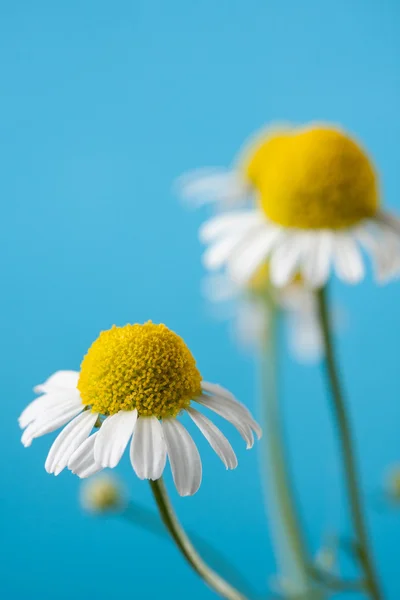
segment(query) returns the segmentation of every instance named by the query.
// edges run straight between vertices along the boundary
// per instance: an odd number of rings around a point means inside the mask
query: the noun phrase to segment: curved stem
[[[195,544],[202,554],[213,567],[222,573],[250,598],[255,598],[257,594],[246,579],[238,571],[221,552],[216,549],[206,540],[194,532],[188,532]],[[170,541],[171,539],[168,531],[160,518],[159,514],[137,503],[130,501],[117,515],[131,524]]]
[[[346,484],[351,516],[355,533],[357,537],[357,544],[359,552],[359,559],[365,573],[365,587],[370,597],[374,600],[382,600],[383,596],[380,591],[369,547],[369,541],[363,511],[356,464],[354,455],[352,437],[349,420],[347,413],[338,370],[335,357],[329,315],[326,288],[321,288],[317,293],[318,305],[321,328],[325,347],[325,368],[332,399],[332,409],[335,417],[341,450]]]
[[[323,596],[322,592],[316,589],[308,569],[309,559],[301,523],[298,514],[290,475],[288,470],[285,444],[278,397],[278,354],[277,350],[278,334],[278,309],[267,292],[266,299],[268,314],[268,326],[264,334],[264,340],[262,356],[262,401],[264,434],[262,439],[264,450],[264,460],[263,471],[265,482],[267,501],[267,507],[281,576],[290,583],[297,595],[306,595],[311,600],[320,600]]]
[[[229,600],[246,600],[246,597],[238,591],[209,567],[199,555],[179,522],[168,497],[162,478],[155,481],[150,481],[150,485],[162,520],[178,548],[186,560],[192,568],[203,580],[211,588],[219,595]]]

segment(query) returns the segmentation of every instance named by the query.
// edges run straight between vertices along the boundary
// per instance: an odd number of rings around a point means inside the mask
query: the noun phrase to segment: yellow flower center
[[[78,386],[84,404],[91,406],[92,411],[107,415],[114,414],[121,410],[127,411],[137,409],[140,416],[174,417],[183,409],[188,407],[192,398],[201,393],[201,377],[193,357],[183,340],[164,325],[157,325],[150,322],[142,325],[137,324],[120,327],[113,326],[110,330],[104,331],[92,345],[83,359]]]
[[[307,128],[280,132],[266,137],[254,145],[247,153],[244,167],[247,176],[259,194],[259,201],[262,209],[269,219],[283,226],[301,228],[324,228],[337,229],[354,225],[362,220],[373,216],[378,208],[379,200],[377,177],[370,159],[359,145],[346,134],[334,128],[314,126]]]

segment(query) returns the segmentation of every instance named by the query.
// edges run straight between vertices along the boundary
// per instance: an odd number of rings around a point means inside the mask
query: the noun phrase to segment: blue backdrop
[[[171,545],[113,519],[92,519],[82,513],[77,501],[79,481],[67,472],[54,479],[42,467],[52,436],[36,440],[28,451],[20,443],[16,417],[33,396],[31,387],[59,368],[78,369],[82,355],[101,329],[148,319],[167,324],[187,340],[206,379],[227,385],[249,406],[255,406],[254,361],[232,346],[226,324],[211,320],[198,291],[202,273],[197,230],[206,213],[184,211],[170,189],[178,174],[196,166],[228,164],[248,134],[272,120],[306,121],[320,119],[341,123],[364,140],[380,169],[386,205],[400,210],[399,149],[399,3],[395,0],[365,0],[322,2],[315,0],[206,0],[196,3],[180,0],[56,2],[24,0],[0,4],[0,76],[2,95],[0,116],[1,280],[1,358],[2,372],[1,455],[1,519],[0,594],[7,600],[69,600],[126,598],[211,598],[211,594],[195,577]],[[387,465],[400,459],[399,320],[400,282],[380,289],[369,281],[355,288],[334,285],[335,296],[352,317],[347,331],[340,339],[341,357],[356,427],[366,497],[379,567],[390,599],[399,598],[398,556],[400,513],[376,510],[372,498]],[[204,483],[195,498],[183,499],[172,493],[181,521],[213,542],[263,590],[275,567],[264,519],[257,473],[257,452],[246,452],[237,436],[239,469],[228,473],[204,443]],[[292,453],[311,545],[316,549],[323,529],[347,526],[338,488],[338,474],[322,379],[318,367],[303,367],[286,358],[283,388]],[[126,459],[118,472],[128,483],[133,497],[152,506],[147,484],[135,478]]]

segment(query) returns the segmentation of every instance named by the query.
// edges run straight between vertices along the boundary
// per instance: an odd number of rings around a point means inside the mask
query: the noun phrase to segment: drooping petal
[[[324,353],[324,346],[319,323],[315,316],[309,313],[302,314],[301,311],[296,312],[289,316],[289,342],[293,355],[301,362],[314,362],[320,359]]]
[[[201,383],[201,388],[206,392],[212,394],[221,396],[236,401],[235,397],[230,391],[219,384],[209,382],[202,380]]]
[[[68,370],[58,371],[52,375],[42,384],[37,385],[34,389],[35,393],[44,393],[55,392],[65,390],[76,390],[79,378],[79,372]]]
[[[230,443],[220,430],[206,417],[198,411],[189,407],[187,411],[189,415],[207,440],[213,449],[223,462],[227,469],[234,469],[237,465],[237,459]]]
[[[162,426],[173,477],[175,485],[179,494],[183,496],[193,495],[198,489],[200,485],[202,477],[202,467],[200,455],[194,442],[190,435],[183,425],[177,419],[171,418],[162,421]]]
[[[226,208],[231,206],[240,205],[246,201],[249,191],[248,186],[238,171],[219,168],[205,168],[192,171],[183,175],[177,180],[176,185],[179,194],[187,201],[196,206],[201,206],[210,203],[215,202]]]
[[[209,243],[222,236],[235,232],[239,234],[254,226],[264,222],[265,220],[258,210],[244,210],[240,211],[234,211],[218,215],[210,219],[203,224],[199,231],[199,238],[202,243]]]
[[[355,284],[359,282],[364,278],[365,270],[363,259],[359,248],[355,240],[348,234],[336,233],[334,237],[334,253],[333,258],[335,270],[338,277],[349,284]]]
[[[261,302],[253,298],[248,299],[244,298],[236,308],[236,312],[231,326],[234,336],[240,345],[252,350],[259,348],[270,327],[270,314],[264,302]]]
[[[244,440],[245,440],[247,449],[251,448],[254,444],[254,437],[246,414],[243,410],[241,406],[237,406],[231,401],[220,396],[212,396],[202,395],[194,399],[194,401],[205,406],[219,415],[231,423],[238,431]]]
[[[102,470],[104,468],[95,462],[94,455],[94,447],[98,433],[96,432],[89,436],[75,451],[71,456],[68,462],[68,468],[80,478],[86,478]]]
[[[398,219],[385,214],[385,220],[374,222],[357,229],[355,233],[358,240],[372,258],[375,278],[378,283],[383,284],[400,277],[400,235]],[[391,219],[395,219],[393,225],[389,224]]]
[[[133,432],[137,421],[137,409],[130,411],[120,411],[113,415],[106,418],[101,427],[96,440],[94,450],[95,462],[104,467],[114,468],[119,462]]]
[[[283,287],[291,282],[299,269],[304,250],[306,246],[307,238],[303,233],[293,232],[289,232],[276,247],[271,254],[270,267],[270,277],[272,284],[278,287]]]
[[[333,237],[330,231],[322,231],[309,234],[302,260],[302,265],[301,272],[305,281],[309,286],[314,288],[324,286],[329,277],[333,251]]]
[[[223,266],[234,251],[236,247],[240,245],[244,236],[245,235],[238,235],[235,231],[229,235],[222,237],[208,247],[204,253],[202,259],[203,264],[206,269],[213,270],[217,270]]]
[[[400,236],[400,218],[397,216],[385,211],[380,210],[375,218],[377,223],[386,225],[390,230],[397,234],[397,236]]]
[[[266,259],[274,245],[279,239],[281,235],[281,230],[265,222],[250,230],[243,243],[228,261],[228,271],[232,280],[241,285],[247,283]]]
[[[166,445],[161,424],[156,417],[139,417],[137,421],[131,444],[130,455],[132,465],[137,475],[141,479],[147,479],[156,480],[160,478],[165,468],[167,451]]]
[[[74,402],[62,404],[58,404],[48,409],[29,424],[22,434],[21,440],[24,446],[26,447],[31,445],[33,439],[54,431],[65,424],[81,412],[83,408],[82,404]]]
[[[230,408],[237,413],[242,413],[243,417],[256,434],[258,439],[260,439],[262,432],[261,428],[252,416],[251,412],[244,404],[240,403],[230,391],[218,384],[207,382],[203,380],[201,383],[202,390],[225,401],[228,409]]]
[[[70,422],[61,432],[57,437],[51,447],[45,464],[45,468],[48,473],[53,473],[57,475],[66,467],[71,456],[75,451],[88,437],[97,419],[98,414],[88,411],[84,411]]]
[[[44,394],[30,403],[23,411],[18,419],[19,426],[23,429],[29,425],[33,421],[40,418],[51,409],[57,406],[59,407],[66,406],[76,406],[82,408],[82,404],[80,398],[74,393],[65,392],[61,393]]]

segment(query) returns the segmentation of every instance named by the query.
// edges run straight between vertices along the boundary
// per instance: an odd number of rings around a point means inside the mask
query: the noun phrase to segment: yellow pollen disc
[[[122,327],[113,326],[110,330],[104,331],[92,345],[83,359],[78,386],[84,404],[91,406],[92,411],[107,415],[114,414],[121,410],[127,411],[137,409],[140,416],[155,416],[159,418],[174,417],[183,409],[188,407],[192,398],[201,393],[201,377],[193,357],[183,340],[164,325],[159,325],[149,322],[145,324],[126,325]]]
[[[266,137],[253,146],[247,153],[244,167],[247,177],[258,192],[261,207],[269,219],[285,227],[306,228],[322,228],[337,229],[354,225],[364,219],[372,217],[378,208],[379,200],[377,177],[370,159],[361,147],[346,134],[332,127],[311,126],[306,128],[281,132]]]

